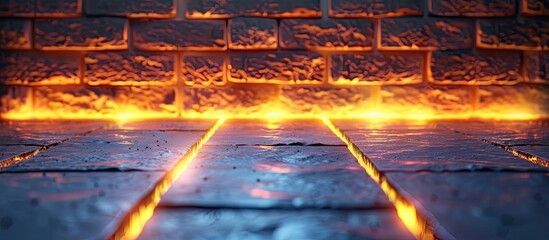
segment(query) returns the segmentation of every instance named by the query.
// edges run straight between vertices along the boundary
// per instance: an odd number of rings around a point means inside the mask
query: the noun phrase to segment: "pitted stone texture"
[[[431,73],[430,80],[435,83],[440,84],[477,85],[506,84],[514,84],[522,80],[520,72],[521,66],[521,54],[517,52],[502,53],[484,52],[477,53],[462,51],[452,51],[438,52],[432,52],[431,63]]]
[[[412,114],[420,112],[435,114],[440,116],[444,114],[460,113],[472,111],[470,91],[462,86],[446,86],[424,85],[417,85],[395,86],[386,85],[381,87],[381,91],[382,103],[388,107],[389,112],[393,111],[404,116],[410,116],[407,114]]]
[[[549,100],[549,85],[533,84],[519,84],[512,86],[481,86],[479,90],[479,102],[478,111],[482,112],[491,113],[505,112],[509,113],[509,109],[514,109],[518,117],[525,113],[539,115],[545,114],[549,112],[549,104],[547,104]]]
[[[535,16],[548,16],[549,14],[549,1],[547,0],[522,0],[522,14],[526,15]]]
[[[474,32],[473,22],[467,19],[445,19],[441,18],[437,19],[433,18],[390,18],[381,20],[381,38],[380,49],[387,50],[408,50],[412,49],[431,50],[439,49],[444,50],[463,49],[472,48]]]
[[[423,62],[423,54],[342,54],[335,54],[331,56],[331,77],[330,81],[332,84],[365,85],[396,84],[406,84],[421,83],[423,80],[422,70]]]
[[[411,16],[422,15],[422,2],[415,0],[330,0],[329,16],[339,18],[361,18],[388,17]]]
[[[398,173],[387,173],[388,179],[395,185],[398,190],[405,192],[427,212],[433,216],[433,220],[445,228],[449,234],[458,239],[541,239],[549,234],[549,230],[546,224],[549,220],[549,206],[546,201],[549,197],[549,175],[545,173],[490,173],[414,173],[410,174]]]
[[[429,0],[429,9],[431,14],[438,16],[456,16],[479,17],[513,16],[515,13],[517,3],[513,0],[439,0]]]
[[[478,20],[477,46],[481,48],[498,49],[531,50],[545,50],[549,49],[549,21],[533,18],[521,18],[513,20],[507,19],[502,19]]]
[[[193,20],[144,20],[135,22],[133,30],[133,43],[135,47],[145,50],[160,51],[187,50],[195,50],[199,51],[206,50],[224,50],[227,48],[225,35],[226,29],[225,21],[213,20],[209,21]]]
[[[205,132],[199,131],[177,131],[170,130],[166,131],[152,130],[104,130],[94,132],[85,136],[72,139],[37,155],[30,159],[16,164],[2,170],[6,172],[51,171],[95,171],[99,170],[122,171],[165,171],[170,169]]]
[[[87,173],[69,172],[38,172],[34,173],[1,173],[0,178],[0,199],[0,209],[2,221],[1,239],[106,239],[112,234],[126,213],[134,206],[142,195],[161,177],[161,173],[119,172],[91,172]]]
[[[196,55],[183,55],[181,63],[181,70],[180,68],[182,78],[186,85],[201,85],[205,86],[214,85],[224,85],[226,82],[226,77],[225,60],[225,56]]]
[[[0,5],[0,16],[15,17],[34,17],[35,11],[35,1],[37,0],[2,0],[1,4]]]
[[[280,97],[280,101],[283,106],[285,112],[300,114],[310,114],[310,116],[317,116],[321,114],[330,115],[349,116],[350,114],[362,111],[369,106],[371,106],[371,95],[370,88],[366,86],[325,86],[321,87],[301,86],[282,86]]]
[[[35,104],[34,108],[37,112],[44,111],[65,116],[83,116],[88,115],[91,117],[115,117],[122,113],[131,112],[137,109],[142,115],[153,114],[165,117],[175,116],[177,111],[174,104],[175,96],[174,89],[167,87],[107,87],[103,86],[99,87],[79,86],[66,86],[62,87],[40,87],[34,89]]]
[[[0,49],[31,49],[31,41],[32,21],[25,19],[0,19]]]
[[[9,52],[0,53],[0,83],[14,85],[53,85],[76,84],[80,83],[81,57],[77,54],[47,54],[41,53]]]
[[[84,81],[90,85],[114,85],[125,86],[148,85],[172,85],[176,83],[174,64],[175,56],[172,54],[138,53],[127,53],[109,52],[107,53],[90,53],[86,54],[84,59],[85,65]]]
[[[491,145],[444,128],[425,123],[408,123],[404,122],[382,123],[365,123],[357,128],[343,131],[381,171],[431,171],[435,172],[452,171],[469,171],[482,170],[489,171],[512,170],[518,171],[543,170],[544,168],[515,157],[507,152]],[[335,125],[343,129],[348,128],[346,121],[335,121]]]
[[[251,49],[276,49],[278,42],[278,27],[276,19],[256,18],[234,18],[229,20],[230,35],[229,40],[229,48],[232,49],[242,50]]]
[[[280,21],[280,44],[283,49],[295,49],[342,50],[367,50],[371,49],[372,44],[374,37],[372,22],[363,19],[359,20],[354,19],[340,20],[308,19],[284,19]]]
[[[200,88],[183,88],[183,116],[203,116],[220,117],[228,114],[237,117],[248,117],[248,114],[263,107],[268,107],[269,103],[276,99],[279,91],[278,86],[270,84],[240,84],[238,85],[235,84],[224,87]]]
[[[40,50],[118,50],[127,49],[127,23],[126,19],[120,18],[102,17],[98,18],[54,19],[36,19],[34,29],[35,37],[34,47]]]
[[[233,207],[260,208],[266,209],[271,208],[345,208],[349,209],[362,208],[385,207],[389,208],[392,206],[377,184],[371,180],[345,146],[329,147],[277,146],[273,147],[247,146],[218,146],[204,148],[190,165],[186,177],[177,181],[163,197],[160,206]],[[252,136],[263,132],[260,130],[255,132],[249,131]],[[324,131],[331,133],[326,127]],[[227,129],[232,126],[226,125]]]
[[[175,0],[119,0],[115,1],[109,0],[93,0],[91,1],[85,1],[86,13],[90,15],[98,15],[123,16],[133,18],[167,18],[175,16]]]
[[[76,17],[80,15],[82,11],[81,8],[81,4],[82,0],[36,0],[36,17]]]
[[[307,52],[271,52],[273,53],[234,54],[230,56],[230,64],[228,68],[230,72],[229,81],[236,82],[267,83],[304,84],[321,83],[324,78],[325,62],[323,56],[317,53]]]
[[[400,239],[405,240],[414,239],[398,218],[394,210],[354,210],[350,211],[334,210],[304,210],[300,211],[282,210],[257,210],[245,209],[241,210],[229,209],[161,209],[157,210],[138,239],[157,239],[161,240],[178,239],[188,239],[192,240],[207,239],[228,239],[232,240],[245,239],[317,239],[321,240],[344,239]]]
[[[526,74],[527,78],[525,79],[529,82],[540,83],[549,83],[549,53],[525,53],[525,64]]]
[[[343,142],[336,136],[318,119],[308,119],[304,120],[296,119],[278,119],[274,118],[269,120],[247,119],[234,119],[226,121],[224,124],[208,142],[207,145],[222,146],[262,146],[268,148],[278,146],[290,147],[291,146],[317,147],[324,146],[345,146]]]
[[[187,5],[186,18],[230,18],[243,16],[244,17],[257,17],[280,18],[293,17],[297,18],[310,17],[320,17],[322,14],[320,7],[320,0],[262,0],[250,1],[228,0],[190,0]]]

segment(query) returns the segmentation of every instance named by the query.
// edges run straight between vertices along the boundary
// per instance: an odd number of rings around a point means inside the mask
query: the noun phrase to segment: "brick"
[[[191,19],[202,18],[230,18],[243,16],[248,17],[286,18],[289,17],[301,18],[312,17],[319,17],[323,14],[320,9],[320,0],[261,0],[251,1],[229,0],[190,0],[188,3],[188,8],[186,12],[186,17]]]
[[[233,18],[235,19],[230,19],[228,24],[230,29],[229,46],[230,49],[244,50],[247,49],[277,49],[278,29],[277,22],[275,19],[257,18]]]
[[[185,84],[190,86],[195,85],[199,85],[208,86],[213,84],[218,86],[226,84],[225,56],[194,55],[184,55],[182,58],[181,67],[180,71],[181,71],[182,78]]]
[[[483,17],[512,16],[515,14],[516,8],[516,4],[515,0],[445,0],[429,0],[429,8],[430,14],[438,16],[460,16]]]
[[[548,16],[549,14],[549,0],[522,0],[522,13],[523,15],[534,16]]]
[[[549,53],[526,53],[525,58],[526,79],[528,82],[539,83],[549,83]]]
[[[257,110],[259,106],[265,106],[276,100],[279,90],[279,86],[271,84],[235,84],[225,87],[192,88],[188,87],[183,88],[183,116],[205,116],[214,117],[230,115],[244,117],[249,117],[249,114]]]
[[[382,54],[335,54],[331,56],[330,83],[334,84],[363,85],[398,84],[404,84],[421,83],[423,80],[422,70],[423,64],[423,54]]]
[[[0,54],[0,84],[27,85],[51,85],[76,84],[80,83],[80,65],[81,61],[79,56],[74,54],[64,54],[60,53],[50,54],[37,53],[19,52],[5,52]]]
[[[504,113],[508,114],[512,112],[519,115],[515,115],[521,118],[520,114],[527,113],[538,115],[546,114],[549,113],[549,86],[544,84],[529,84],[524,83],[511,86],[480,86],[478,91],[479,98],[479,102],[477,111],[487,114],[494,114]]]
[[[125,19],[121,18],[113,18],[105,17],[103,18],[88,18],[66,19],[36,19],[34,28],[35,34],[35,38],[34,47],[40,50],[116,50],[127,49],[127,23]]]
[[[109,0],[94,0],[92,1],[85,1],[86,13],[90,15],[98,15],[121,16],[133,18],[166,18],[175,17],[176,12],[175,7],[175,0],[119,0],[115,1]]]
[[[35,1],[37,0],[2,0],[2,1],[0,5],[0,16],[5,17],[34,17],[35,11]]]
[[[286,85],[281,88],[280,99],[281,105],[284,106],[284,111],[290,113],[318,115],[319,114],[329,114],[333,116],[347,116],[357,112],[362,112],[367,108],[371,106],[371,92],[369,86],[354,86],[350,87],[336,86],[294,86]]]
[[[368,18],[389,17],[412,16],[422,15],[423,14],[421,1],[413,0],[331,0],[329,6],[329,16],[337,18]]]
[[[150,85],[172,85],[176,83],[176,79],[174,67],[175,56],[171,54],[139,53],[98,52],[94,53],[89,53],[85,55],[85,66],[84,81],[90,85],[112,85],[127,86]]]
[[[159,51],[174,50],[226,50],[226,26],[225,21],[211,20],[156,20],[146,21],[140,21],[135,23],[133,29],[133,43],[135,47],[145,50]]]
[[[447,52],[433,52],[431,60],[431,73],[430,80],[435,83],[440,84],[477,85],[506,84],[515,84],[522,80],[521,73],[521,55],[516,52],[506,52],[502,53],[486,52],[477,53],[462,51],[449,51]]]
[[[409,117],[415,114],[432,114],[433,116],[442,117],[446,114],[466,113],[472,110],[470,90],[461,86],[433,86],[425,84],[418,85],[390,86],[391,85],[381,86],[382,105],[387,111],[397,113],[403,117]]]
[[[305,84],[310,83],[322,83],[324,76],[325,64],[324,59],[321,55],[316,53],[294,52],[290,53],[285,52],[281,53],[237,54],[230,56],[230,64],[228,68],[230,72],[229,81],[236,82],[267,83],[284,83],[288,84],[299,83]]]
[[[381,19],[381,38],[380,49],[385,50],[408,50],[412,49],[425,50],[433,50],[437,49],[444,50],[462,49],[471,48],[473,44],[473,22],[466,19],[435,19],[431,18],[427,19],[419,18],[396,18],[392,19]]]
[[[374,37],[372,21],[364,20],[337,20],[303,19],[285,19],[280,21],[280,44],[282,48],[289,49],[308,49],[331,50],[367,50],[371,49],[372,44]]]
[[[477,46],[481,48],[496,49],[532,50],[545,50],[549,49],[549,21],[545,20],[538,20],[530,18],[521,18],[519,19],[480,20],[477,23]]]
[[[75,17],[80,16],[82,11],[81,8],[81,0],[36,0],[36,16],[41,17]]]
[[[31,33],[32,23],[30,20],[22,19],[0,19],[0,49],[31,49]]]

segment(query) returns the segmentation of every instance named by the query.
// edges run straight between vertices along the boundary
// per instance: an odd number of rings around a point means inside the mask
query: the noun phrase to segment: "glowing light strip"
[[[483,141],[490,144],[505,150],[506,151],[511,153],[515,156],[517,157],[525,160],[543,167],[549,168],[549,160],[527,153],[517,150],[516,150],[511,147],[505,145],[490,141],[486,139],[482,139],[482,141]]]
[[[396,189],[388,180],[377,168],[373,163],[350,139],[325,116],[321,116],[321,119],[327,127],[347,145],[349,150],[368,174],[379,186],[396,208],[398,216],[411,233],[418,239],[422,239],[429,240],[436,239],[433,229],[425,218],[418,213],[414,205],[404,197],[400,195]]]
[[[204,145],[211,137],[221,125],[225,122],[225,118],[220,118],[215,124],[212,128],[211,128],[194,144],[190,148],[182,158],[175,164],[173,168],[166,173],[155,185],[152,190],[147,193],[130,211],[126,216],[110,238],[113,239],[117,239],[129,240],[136,239],[141,233],[146,223],[152,216],[156,207],[160,201],[163,195],[181,175],[196,156]]]

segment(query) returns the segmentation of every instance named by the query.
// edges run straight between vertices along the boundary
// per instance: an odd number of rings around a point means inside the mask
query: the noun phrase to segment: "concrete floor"
[[[166,192],[141,235],[140,239],[414,239],[399,218],[392,203],[358,163],[345,144],[319,119],[304,120],[228,120],[209,140],[179,179]],[[111,235],[127,213],[216,121],[210,120],[157,120],[120,124],[98,121],[38,121],[0,122],[0,181],[0,239],[102,239]],[[333,120],[334,124],[343,131],[405,197],[411,200],[419,211],[429,219],[438,237],[449,239],[545,239],[549,234],[549,176],[547,167],[542,166],[549,156],[549,121],[503,121],[373,122],[354,120]],[[38,150],[20,160],[14,156]],[[525,156],[536,156],[537,165],[527,160]]]

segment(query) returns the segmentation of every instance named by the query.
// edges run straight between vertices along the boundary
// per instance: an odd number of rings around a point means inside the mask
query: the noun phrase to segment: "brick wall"
[[[340,108],[346,111],[356,111],[365,106],[388,104],[402,106],[428,106],[438,112],[490,111],[496,105],[512,108],[528,108],[539,113],[549,114],[549,0],[169,0],[3,0],[0,5],[0,82],[3,111],[9,110],[25,99],[32,99],[33,105],[53,109],[61,105],[94,110],[115,109],[110,102],[133,105],[143,109],[182,115],[194,113],[214,112],[219,109],[239,111],[278,101],[294,112],[310,112]]]

